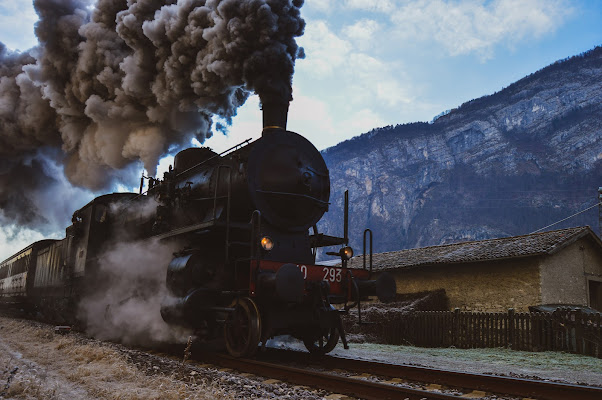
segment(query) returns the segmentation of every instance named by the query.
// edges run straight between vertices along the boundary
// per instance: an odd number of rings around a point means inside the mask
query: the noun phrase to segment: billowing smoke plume
[[[35,28],[40,45],[26,53],[11,53],[0,43],[0,199],[5,219],[33,224],[42,223],[42,209],[26,216],[17,206],[18,202],[41,203],[34,198],[41,185],[53,185],[53,178],[45,169],[48,154],[53,154],[52,162],[62,166],[70,183],[94,190],[104,190],[117,180],[124,180],[123,169],[141,161],[150,174],[154,174],[158,159],[168,151],[187,144],[193,137],[202,142],[211,135],[211,116],[216,115],[228,123],[252,91],[263,97],[289,101],[291,97],[291,81],[295,60],[302,52],[294,40],[303,33],[304,23],[300,16],[301,0],[100,0],[94,5],[84,0],[33,0],[40,19]],[[23,177],[28,181],[24,186],[15,187]]]

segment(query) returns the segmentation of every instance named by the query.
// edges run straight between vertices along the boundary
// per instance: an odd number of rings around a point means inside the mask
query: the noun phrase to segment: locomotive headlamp
[[[273,241],[270,237],[266,236],[263,236],[260,242],[261,243],[261,247],[265,250],[268,251],[272,250],[274,246],[274,242]]]
[[[342,259],[348,260],[352,258],[353,256],[353,250],[351,247],[347,246],[342,248],[341,247],[340,253],[339,253]]]

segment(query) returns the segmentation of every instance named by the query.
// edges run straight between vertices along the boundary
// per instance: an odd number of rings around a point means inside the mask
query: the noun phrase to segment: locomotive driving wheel
[[[306,337],[303,341],[305,346],[310,353],[314,354],[323,355],[333,350],[336,346],[339,340],[339,332],[337,328],[333,327],[326,329],[322,331],[322,335],[314,335],[310,337]]]
[[[224,326],[224,334],[226,347],[230,355],[237,357],[247,357],[253,355],[257,349],[261,335],[261,319],[259,311],[256,304],[252,299],[245,297],[246,298],[235,299],[230,306],[235,309],[228,314]]]

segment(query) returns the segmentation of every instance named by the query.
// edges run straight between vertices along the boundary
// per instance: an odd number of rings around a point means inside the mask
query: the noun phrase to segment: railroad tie
[[[350,376],[350,378],[355,379],[366,379],[371,377],[373,375],[366,373],[361,373],[363,374],[352,376]]]
[[[477,390],[472,391],[472,392],[461,395],[460,397],[465,398],[476,399],[485,397],[487,395],[486,392]]]
[[[399,378],[393,378],[390,380],[384,382],[386,383],[393,384],[406,383],[407,381],[403,379]]]
[[[331,395],[324,397],[324,399],[329,400],[345,400],[352,399],[352,398],[346,395],[342,394],[331,394]]]

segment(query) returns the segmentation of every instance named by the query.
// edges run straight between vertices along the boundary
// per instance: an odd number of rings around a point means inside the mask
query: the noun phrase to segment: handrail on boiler
[[[217,167],[217,173],[215,189],[214,196],[213,217],[213,221],[217,220],[216,219],[216,215],[218,192],[220,181],[220,177],[222,169],[227,169],[228,173],[227,190],[226,217],[225,247],[225,261],[227,265],[229,258],[229,248],[230,216],[231,195],[232,175],[232,170],[231,166],[222,164]]]
[[[227,153],[245,145],[249,143],[252,139],[253,138],[250,138],[220,153],[208,158],[197,164],[177,174],[176,177],[178,177],[189,172],[210,161],[218,157],[220,157]]]

